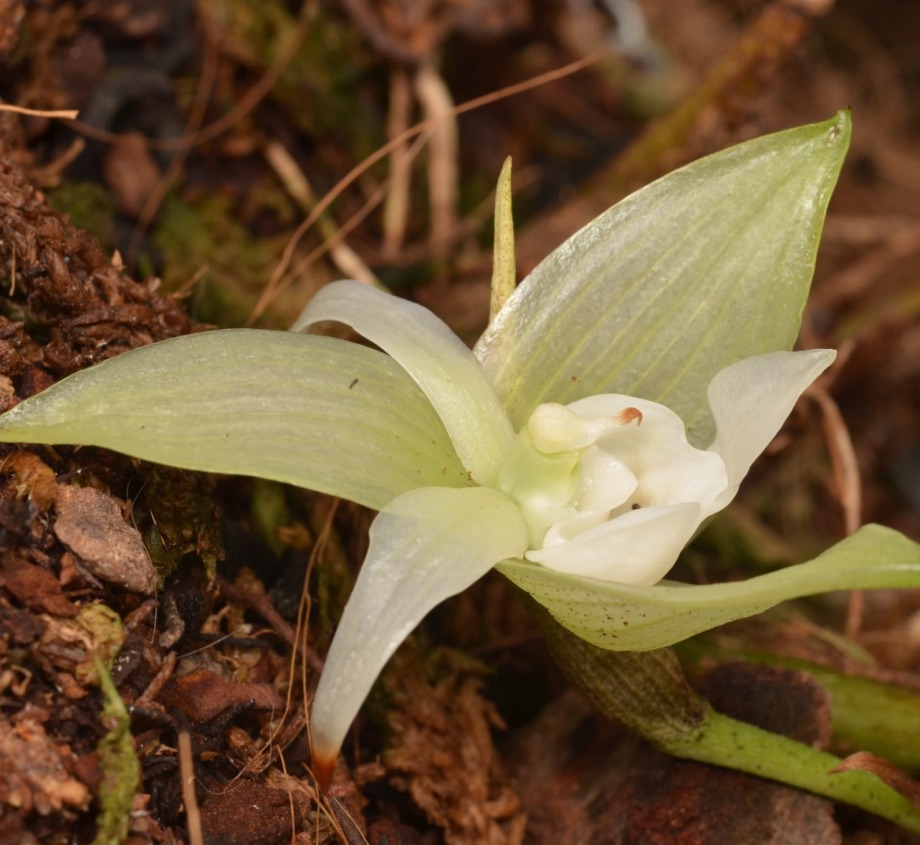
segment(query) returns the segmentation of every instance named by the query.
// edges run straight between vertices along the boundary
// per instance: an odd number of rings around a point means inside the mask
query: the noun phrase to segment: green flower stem
[[[840,802],[852,805],[889,820],[911,831],[920,832],[920,811],[905,797],[868,772],[855,770],[830,774],[841,762],[840,758],[791,739],[730,718],[712,710],[710,717],[697,739],[657,746],[662,750],[675,756],[726,767],[790,785]]]
[[[591,645],[562,627],[539,604],[528,602],[561,669],[601,713],[620,722],[664,752],[677,757],[709,763],[767,778],[867,810],[915,832],[920,832],[920,811],[901,795],[873,775],[859,771],[829,774],[842,760],[798,742],[717,713],[692,690],[673,651],[664,649],[642,652],[613,652]]]

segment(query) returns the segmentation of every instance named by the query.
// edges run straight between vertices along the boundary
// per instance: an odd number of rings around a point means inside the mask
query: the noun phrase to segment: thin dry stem
[[[435,257],[444,258],[455,236],[458,171],[458,138],[455,107],[446,84],[431,60],[426,60],[420,64],[415,77],[415,91],[426,117],[432,121],[433,129],[431,134],[428,164],[428,186],[431,221],[430,226],[430,246]]]
[[[392,260],[399,254],[405,239],[410,202],[411,172],[408,139],[393,149],[390,162],[390,185],[383,208],[382,223],[383,234],[382,255],[387,260]],[[390,92],[387,131],[389,140],[400,137],[409,129],[413,101],[407,72],[401,67],[392,67],[390,75]]]
[[[200,813],[195,792],[195,778],[190,735],[186,730],[178,733],[178,752],[180,768],[183,800],[185,807],[189,840],[190,845],[204,845]]]
[[[837,404],[823,386],[816,386],[808,393],[821,410],[826,441],[832,464],[835,489],[842,509],[846,536],[853,533],[860,527],[862,508],[861,477],[857,457],[851,436]],[[861,630],[864,612],[864,597],[861,590],[850,591],[846,624],[846,634],[855,640]]]
[[[274,140],[264,146],[263,151],[266,160],[281,182],[283,186],[305,214],[309,214],[316,205],[315,195],[307,177],[294,159],[283,145]],[[317,224],[326,242],[332,259],[339,271],[345,278],[354,279],[379,288],[380,283],[373,272],[360,256],[345,243],[342,231],[328,215],[324,214],[318,218]]]
[[[389,185],[389,181],[385,180],[374,191],[354,214],[331,236],[309,253],[293,267],[288,272],[277,288],[279,294],[288,288],[299,278],[303,276],[311,265],[336,246],[336,244],[353,231],[386,198]],[[415,159],[427,140],[427,134],[424,133],[415,139],[408,152],[410,162]],[[376,281],[371,284],[381,289],[388,290],[381,282]]]
[[[48,118],[76,119],[79,113],[77,110],[53,110],[35,109],[8,104],[4,104],[0,103],[0,111],[5,111],[28,116],[32,116]]]

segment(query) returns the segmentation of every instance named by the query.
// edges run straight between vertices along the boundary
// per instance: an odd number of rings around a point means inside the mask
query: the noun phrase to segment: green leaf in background
[[[920,546],[896,531],[877,525],[867,525],[813,560],[744,581],[694,586],[665,581],[651,587],[634,587],[559,573],[521,561],[505,561],[496,568],[545,607],[559,623],[591,644],[614,651],[644,651],[671,645],[708,629],[763,612],[783,601],[835,590],[920,587]]]
[[[706,404],[706,385],[719,369],[749,356],[792,348],[809,288],[825,210],[850,140],[850,114],[842,111],[829,121],[762,137],[699,160],[634,193],[582,229],[538,265],[514,293],[474,349],[500,395],[516,429],[523,425],[536,405],[549,400],[565,404],[593,394],[616,393],[639,396],[667,405],[685,420],[692,443],[704,447],[712,441],[713,428]]]
[[[263,477],[346,498],[379,510],[396,496],[421,486],[467,487],[469,480],[433,407],[405,371],[386,354],[341,340],[276,331],[237,329],[186,336],[131,351],[64,379],[3,416],[0,441],[104,446],[132,456],[182,468]]]

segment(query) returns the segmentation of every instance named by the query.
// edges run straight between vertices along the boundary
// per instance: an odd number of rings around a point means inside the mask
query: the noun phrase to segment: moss
[[[154,235],[154,241],[165,257],[164,290],[173,292],[184,288],[190,279],[200,275],[190,310],[196,319],[224,326],[238,326],[245,322],[270,272],[278,251],[271,241],[254,239],[235,217],[232,204],[227,198],[203,196],[190,203],[171,195],[164,204],[159,224]]]
[[[78,182],[66,182],[48,192],[47,196],[49,204],[56,210],[68,216],[72,225],[89,233],[102,244],[112,248],[116,241],[115,218],[116,209],[114,198],[104,185],[86,181]]]
[[[99,799],[100,811],[97,817],[97,831],[92,845],[119,845],[127,836],[134,796],[140,786],[140,769],[130,731],[130,719],[127,709],[112,680],[105,662],[97,656],[96,667],[104,698],[101,719],[107,730],[97,746],[100,769],[103,777],[99,789]]]
[[[159,466],[150,471],[136,504],[137,519],[149,518],[150,522],[144,533],[148,549],[161,581],[174,571],[183,555],[192,554],[202,561],[208,580],[216,579],[218,564],[223,558],[220,528],[220,509],[214,504],[210,482],[205,475]]]

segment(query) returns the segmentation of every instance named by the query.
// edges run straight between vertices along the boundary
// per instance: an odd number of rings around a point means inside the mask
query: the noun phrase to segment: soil
[[[852,530],[854,519],[887,524],[920,541],[920,64],[920,8],[897,0],[700,0],[609,3],[640,15],[648,34],[616,26],[606,4],[566,0],[453,0],[439,3],[140,0],[106,3],[0,1],[0,101],[33,113],[0,112],[0,411],[80,369],[132,348],[216,326],[287,327],[315,290],[336,277],[373,278],[428,306],[471,342],[486,324],[491,263],[491,191],[505,155],[513,155],[519,269],[525,270],[619,196],[684,162],[750,137],[854,109],[854,142],[829,214],[802,340],[842,350],[823,401],[804,401],[730,510],[689,550],[681,564],[686,580],[721,579],[813,556]],[[178,471],[92,448],[2,446],[0,467],[0,843],[371,843],[375,845],[558,843],[905,843],[920,840],[866,814],[753,777],[666,757],[593,712],[562,680],[518,596],[496,575],[438,609],[390,664],[352,731],[328,796],[318,794],[311,774],[305,705],[364,551],[371,514],[351,504],[275,484]],[[861,617],[847,616],[846,597],[832,597],[703,638],[681,654],[693,682],[724,712],[842,754],[856,750],[834,722],[821,671],[867,676],[913,696],[920,687],[920,596],[913,592],[868,593]],[[353,176],[350,171],[417,120],[578,61],[600,49],[583,68],[472,108],[457,119],[458,143],[436,133],[420,156],[407,140]],[[915,775],[920,759],[915,735],[903,737],[899,765]],[[59,108],[79,110],[77,121],[48,115]],[[110,664],[115,697],[99,673]],[[317,205],[341,184],[333,205]]]

